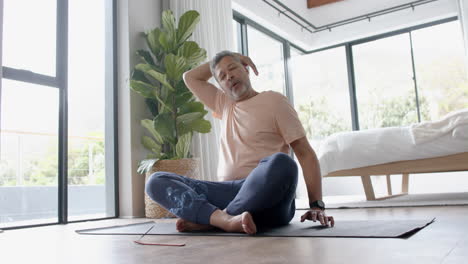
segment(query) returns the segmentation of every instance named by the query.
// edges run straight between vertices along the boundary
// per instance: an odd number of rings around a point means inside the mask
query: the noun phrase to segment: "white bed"
[[[359,131],[337,133],[329,137],[321,143],[318,154],[322,175],[326,177],[347,176],[361,176],[367,200],[376,200],[370,177],[372,175],[387,175],[388,195],[380,199],[396,196],[391,191],[390,175],[397,174],[402,174],[403,178],[402,183],[402,193],[397,195],[407,194],[408,188],[409,174],[416,173],[451,171],[468,170],[468,124],[450,122],[450,129],[440,129],[440,122],[432,122],[439,126],[434,130],[439,134],[422,134],[425,138],[415,138],[415,126],[382,128]],[[429,123],[418,124],[416,129],[427,127]]]
[[[329,137],[321,144],[318,155],[323,176],[335,171],[363,167],[394,162],[398,161],[423,159],[444,156],[464,152],[468,152],[468,140],[461,138],[454,138],[451,132],[434,140],[421,144],[414,144],[411,135],[410,127],[392,127],[359,131],[337,133]]]

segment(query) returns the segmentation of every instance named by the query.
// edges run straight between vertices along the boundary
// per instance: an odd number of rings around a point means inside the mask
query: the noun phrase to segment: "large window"
[[[66,223],[70,221],[114,217],[116,213],[115,195],[114,150],[115,127],[114,120],[113,47],[112,0],[86,1],[71,0],[67,1],[59,0],[29,1],[25,0],[4,0],[2,41],[3,71],[0,111],[1,122],[0,189],[0,228],[55,223]]]
[[[248,50],[248,54],[257,67],[259,74],[257,77],[251,70],[250,74],[253,89],[259,92],[271,90],[281,93],[285,93],[285,78],[284,67],[283,44],[250,26],[247,27]]]

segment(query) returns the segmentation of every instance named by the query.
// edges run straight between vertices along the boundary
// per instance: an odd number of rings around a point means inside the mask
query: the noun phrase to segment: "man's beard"
[[[241,87],[240,90],[237,90],[231,91],[231,93],[234,99],[237,100],[239,99],[247,92],[248,88],[246,85],[242,85],[242,89]]]

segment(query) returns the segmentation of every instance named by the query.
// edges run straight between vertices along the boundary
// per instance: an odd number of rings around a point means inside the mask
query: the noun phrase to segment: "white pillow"
[[[454,139],[467,140],[468,140],[468,125],[462,125],[454,128],[452,132],[452,136]]]

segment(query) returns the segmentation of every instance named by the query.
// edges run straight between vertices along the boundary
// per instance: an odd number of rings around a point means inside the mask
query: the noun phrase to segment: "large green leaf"
[[[191,127],[186,125],[182,123],[178,123],[177,126],[177,128],[178,134],[182,135],[186,133],[192,132],[194,130]]]
[[[145,159],[141,161],[140,160],[139,166],[137,170],[138,173],[143,174],[147,173],[147,172],[151,171],[151,170],[154,165],[158,160],[159,159]]]
[[[179,107],[178,114],[181,115],[193,112],[198,112],[202,113],[202,117],[203,116],[208,112],[204,109],[204,105],[202,103],[195,101],[191,102],[189,102],[184,104]]]
[[[139,70],[150,76],[161,83],[163,86],[171,90],[172,91],[176,91],[168,81],[166,76],[167,75],[156,71],[151,65],[147,64],[139,64],[135,66],[135,69]]]
[[[165,58],[164,64],[166,68],[167,72],[167,77],[172,80],[176,82],[177,82],[182,78],[182,74],[183,74],[187,67],[187,64],[184,58],[173,54],[168,54]]]
[[[170,53],[176,49],[176,45],[177,41],[176,36],[176,25],[175,18],[171,10],[165,10],[162,15],[162,20],[163,30],[160,35],[159,37],[159,41],[163,49],[166,53]]]
[[[161,46],[165,53],[170,53],[174,47],[173,46],[173,40],[169,34],[165,32],[161,32],[161,33],[159,37],[159,41],[161,45]]]
[[[131,88],[143,96],[147,98],[155,99],[160,103],[162,107],[166,108],[167,112],[173,112],[171,105],[168,105],[160,96],[157,91],[157,87],[154,86],[142,81],[131,80],[130,83]]]
[[[178,123],[177,126],[178,132],[179,134],[183,134],[194,131],[201,133],[209,133],[211,130],[211,123],[208,121],[200,118],[195,120],[189,124],[182,123]]]
[[[149,82],[148,77],[147,79],[144,72],[137,69],[134,69],[134,70],[131,75],[131,80],[143,81],[144,82]]]
[[[178,108],[184,105],[189,102],[189,100],[193,98],[193,94],[190,92],[184,92],[186,93],[178,94],[176,95],[175,106],[177,108]]]
[[[160,86],[161,88],[161,83],[155,79],[148,75],[143,71],[140,70],[135,67],[135,68],[133,71],[131,76],[131,80],[140,81],[141,81],[159,88]],[[151,69],[157,71],[157,67],[147,64],[146,63],[148,69]],[[144,65],[146,65],[145,64],[141,64]]]
[[[155,95],[156,97],[156,98],[160,104],[161,107],[158,109],[160,113],[168,113],[166,112],[174,113],[173,106],[172,107],[172,102],[168,101],[167,99],[161,98],[160,97]],[[162,95],[165,91],[166,92],[168,91],[164,89],[161,92]],[[156,93],[156,91],[153,92]]]
[[[186,133],[181,136],[180,136],[176,145],[176,156],[179,158],[187,158],[190,147],[192,137],[192,133]]]
[[[195,121],[191,124],[191,128],[194,129],[192,130],[200,133],[209,133],[211,130],[211,123],[208,121],[203,119],[199,119]]]
[[[206,50],[200,48],[196,42],[192,41],[188,41],[184,43],[183,43],[181,47],[178,50],[178,56],[184,57],[186,60],[188,66],[191,67],[198,65],[198,64],[206,59]]]
[[[142,120],[141,121],[141,125],[148,130],[155,139],[156,139],[157,143],[159,143],[161,146],[164,142],[163,139],[160,134],[156,131],[154,127],[154,123],[153,120],[148,119],[144,119]]]
[[[180,45],[190,37],[194,30],[196,25],[200,20],[200,15],[197,11],[193,10],[191,10],[186,12],[180,17],[177,30],[177,44]]]
[[[146,36],[147,43],[152,53],[156,56],[160,53],[161,46],[159,40],[161,32],[159,28],[155,28],[155,29],[148,32]]]
[[[138,49],[137,54],[145,63],[152,65],[155,65],[154,61],[150,53],[151,52],[149,52],[145,50],[139,50]]]
[[[174,121],[172,118],[172,114],[170,113],[162,113],[155,117],[154,122],[154,127],[156,131],[160,134],[163,139],[173,144],[175,144],[175,126]]]
[[[162,146],[154,141],[153,139],[147,136],[143,136],[142,139],[142,143],[144,147],[148,150],[152,151],[155,154],[159,156],[161,152],[162,148]]]
[[[141,95],[146,98],[155,98],[153,91],[156,87],[142,81],[132,80],[130,80],[130,86],[132,89],[133,90]]]
[[[169,96],[173,93],[170,93],[169,89],[161,89],[161,97],[164,102],[171,102],[173,101],[169,100]],[[167,112],[166,109],[161,109],[161,108],[159,109],[163,112]]]
[[[191,112],[193,113],[189,113],[181,115],[177,117],[177,123],[182,123],[189,126],[195,121],[203,117],[202,113],[198,112]]]
[[[170,34],[174,34],[176,30],[176,21],[172,11],[170,10],[164,10],[162,16],[162,25],[165,31]]]

